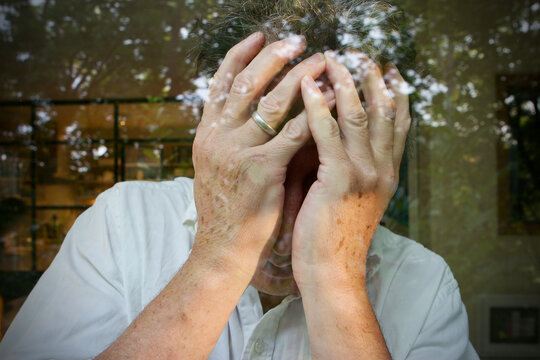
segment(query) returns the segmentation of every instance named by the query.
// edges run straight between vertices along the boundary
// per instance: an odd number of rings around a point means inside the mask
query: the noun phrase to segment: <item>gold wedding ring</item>
[[[261,117],[257,111],[254,111],[251,116],[251,117],[254,121],[264,132],[273,137],[273,136],[277,135],[277,131],[273,128]]]

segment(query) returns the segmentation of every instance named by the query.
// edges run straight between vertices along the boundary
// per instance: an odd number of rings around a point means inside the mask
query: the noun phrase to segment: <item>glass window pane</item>
[[[32,270],[32,226],[30,204],[17,198],[3,198],[0,202],[0,210],[1,214],[0,223],[0,271],[28,271]]]
[[[11,197],[19,197],[24,198],[29,202],[31,195],[31,176],[30,172],[31,152],[28,147],[7,145],[7,146],[0,145],[0,198]]]
[[[97,195],[114,184],[115,171],[114,162],[114,150],[110,143],[96,143],[94,144],[81,144],[73,146],[67,145],[51,145],[38,148],[37,156],[36,200],[38,206],[46,206],[91,205]]]
[[[31,110],[30,106],[0,106],[0,142],[23,140],[30,140],[31,136]]]
[[[192,138],[194,134],[194,130],[198,123],[198,118],[194,112],[193,107],[179,102],[172,103],[153,103],[123,104],[119,106],[120,134],[121,138],[126,139],[142,139],[151,138],[156,139],[175,138],[179,139]]]
[[[114,136],[114,110],[112,105],[56,105],[54,106],[40,107],[36,109],[36,139],[40,140],[61,141],[65,141],[71,143],[93,139],[112,139]]]
[[[45,271],[48,267],[56,255],[67,233],[76,219],[84,210],[80,209],[57,209],[45,210],[39,209],[36,214],[37,218],[36,251],[37,264],[36,265],[37,271]]]
[[[187,141],[185,142],[151,143],[142,143],[136,142],[125,146],[124,150],[125,158],[125,180],[150,180],[171,179],[182,176],[193,177],[192,151],[191,153],[192,142]]]
[[[504,1],[390,0],[405,17],[402,25],[389,29],[379,25],[386,14],[383,10],[352,24],[354,9],[332,22],[341,30],[336,34],[324,29],[309,37],[308,51],[314,47],[356,48],[371,53],[382,66],[391,57],[409,84],[402,87],[409,93],[412,122],[405,159],[401,162],[399,186],[383,218],[383,225],[420,243],[443,257],[457,280],[469,317],[471,341],[482,357],[503,356],[483,346],[489,328],[480,315],[484,294],[504,294],[512,303],[519,294],[540,294],[540,61],[540,4],[538,0]],[[38,269],[45,269],[57,249],[59,234],[63,234],[81,208],[90,205],[99,193],[121,180],[159,180],[194,175],[190,149],[210,77],[202,74],[208,64],[217,63],[236,40],[245,36],[242,29],[256,29],[258,16],[249,17],[250,24],[244,26],[241,14],[234,14],[235,25],[214,34],[199,30],[199,26],[219,24],[214,6],[224,1],[157,1],[148,12],[148,0],[89,1],[73,6],[65,1],[18,1],[0,7],[1,60],[0,107],[0,199],[21,199],[27,211],[37,203],[37,225]],[[19,222],[6,222],[14,227],[2,239],[2,268],[31,270],[32,221],[24,211]],[[258,29],[278,38],[290,33],[289,21],[299,19],[300,27],[310,33],[312,17],[290,16],[284,21],[263,22]],[[210,60],[194,61],[188,50],[206,43]],[[35,102],[35,142],[32,144],[31,105],[13,105],[15,101]],[[354,68],[355,57],[343,50],[340,60]],[[495,324],[511,313],[504,309],[492,312]],[[519,310],[517,320],[531,318],[527,312]],[[63,206],[81,207],[75,210],[52,209]],[[299,4],[303,1],[279,1],[284,4]],[[106,105],[80,103],[105,101]],[[359,0],[360,7],[373,2]],[[274,78],[268,90],[280,81]],[[32,149],[36,160],[32,169]],[[241,0],[226,0],[229,5]]]

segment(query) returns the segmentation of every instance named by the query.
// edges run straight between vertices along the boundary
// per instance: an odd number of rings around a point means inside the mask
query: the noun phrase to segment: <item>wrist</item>
[[[311,269],[303,272],[303,276],[299,276],[297,280],[297,284],[302,296],[317,293],[338,294],[342,294],[359,291],[365,291],[366,287],[366,269],[365,265],[361,265],[355,264],[354,268],[351,266],[315,266]],[[362,263],[358,259],[357,263]]]
[[[220,245],[217,246],[212,244],[211,240],[201,238],[196,236],[194,245],[188,260],[190,262],[199,269],[199,271],[225,275],[233,280],[248,284],[253,276],[256,268],[256,262],[251,261],[246,257],[242,255],[230,248],[225,248]]]

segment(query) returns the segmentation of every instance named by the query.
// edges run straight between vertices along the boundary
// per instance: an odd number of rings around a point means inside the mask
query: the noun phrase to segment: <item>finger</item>
[[[303,100],[307,115],[309,128],[317,146],[320,164],[324,166],[332,165],[336,160],[341,161],[348,158],[341,140],[339,126],[331,114],[327,104],[323,95],[313,79],[305,75],[302,81],[301,87]]]
[[[209,94],[205,104],[205,112],[210,111],[221,111],[231,87],[234,79],[250,62],[260,50],[263,44],[264,36],[261,32],[256,32],[251,35],[237,44],[228,51],[222,63],[214,75],[210,82],[209,90]]]
[[[406,144],[407,136],[411,124],[411,120],[409,108],[409,95],[410,91],[409,86],[393,63],[388,63],[385,68],[385,73],[384,77],[388,87],[390,90],[396,104],[396,118],[394,128],[394,137],[393,160],[395,174],[399,174],[399,168]]]
[[[259,103],[257,108],[257,112],[266,123],[274,129],[278,129],[281,123],[290,110],[295,101],[300,89],[300,84],[303,76],[307,75],[313,78],[319,77],[323,72],[325,68],[325,60],[323,55],[318,53],[303,61],[288,72],[275,88],[262,98]],[[271,136],[265,132],[253,121],[247,121],[241,128],[240,134],[242,134],[239,138],[244,140],[248,146],[253,146],[261,144],[269,140]]]
[[[362,91],[366,100],[368,117],[368,123],[370,136],[371,146],[373,150],[373,155],[376,163],[376,167],[380,169],[389,167],[393,168],[393,144],[394,132],[395,104],[385,84],[380,70],[376,63],[364,56],[361,66],[361,81]]]
[[[338,122],[343,138],[343,143],[348,154],[356,163],[368,162],[372,165],[372,157],[367,115],[361,103],[354,80],[351,74],[345,66],[337,61],[335,53],[329,51],[325,53],[327,59],[326,64],[327,74],[336,94],[336,102],[338,117]]]
[[[287,39],[275,42],[263,49],[251,62],[247,67],[236,76],[231,87],[229,94],[224,106],[224,114],[227,122],[234,126],[241,126],[249,116],[248,112],[252,101],[260,94],[262,89],[282,70],[285,65],[297,57],[305,50],[306,44],[303,36],[294,36]]]
[[[287,166],[293,157],[298,151],[311,137],[306,110],[303,110],[300,114],[293,119],[288,121],[280,132],[272,139],[266,143],[259,146],[261,153],[269,154],[273,161],[274,162],[282,166]],[[333,90],[329,90],[324,93],[324,98],[330,110],[334,107],[336,102],[335,95]]]

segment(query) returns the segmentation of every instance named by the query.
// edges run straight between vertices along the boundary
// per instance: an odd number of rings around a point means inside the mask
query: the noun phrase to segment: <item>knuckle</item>
[[[408,134],[409,131],[411,126],[412,121],[410,116],[407,116],[407,117],[403,123],[403,126],[400,128],[402,129],[404,134]]]
[[[331,119],[331,124],[329,127],[329,136],[333,138],[341,138],[341,131],[334,119]],[[330,120],[329,121],[330,123]]]
[[[321,120],[320,123],[324,128],[324,132],[327,136],[332,137],[332,138],[341,137],[341,132],[339,127],[337,123],[334,118],[329,115],[325,115]]]
[[[202,154],[205,150],[205,143],[204,139],[202,139],[201,135],[196,135],[198,136],[195,136],[192,146],[192,153],[197,154]]]
[[[210,162],[209,152],[206,149],[205,145],[199,140],[195,139],[192,146],[193,146],[192,151],[192,157],[194,166],[198,169],[199,165],[203,165]]]
[[[363,177],[362,182],[364,187],[369,190],[375,189],[377,187],[379,180],[379,174],[378,174],[376,169],[372,166],[368,166],[362,170]]]
[[[266,115],[273,117],[281,117],[284,104],[284,102],[276,97],[276,94],[270,93],[263,97],[259,103],[259,109]]]
[[[367,114],[364,110],[364,109],[359,106],[354,106],[344,117],[344,122],[349,123],[354,125],[367,126],[368,120]]]
[[[240,95],[244,95],[253,93],[255,88],[255,84],[249,75],[245,73],[242,73],[236,77],[231,88],[231,93],[237,94]]]
[[[394,121],[394,120],[396,116],[396,107],[395,102],[393,99],[389,98],[383,101],[381,105],[381,113],[384,118]]]
[[[192,152],[195,153],[199,153],[200,151],[200,140],[198,140],[198,137],[195,137],[195,138],[192,145]]]
[[[223,79],[221,75],[215,75],[212,79],[211,83],[209,87],[209,92],[210,98],[214,99],[219,98],[226,96],[225,85],[226,81]]]
[[[369,108],[370,115],[390,121],[394,122],[396,115],[396,108],[394,100],[390,98],[385,100],[374,101]]]
[[[227,83],[227,77],[220,72],[218,70],[213,76],[210,80],[209,83],[209,88],[212,89],[219,89],[221,90],[224,86],[225,83]],[[232,77],[232,75],[229,76]]]
[[[303,128],[299,122],[294,120],[292,120],[287,122],[281,131],[282,132],[284,137],[291,140],[298,140],[302,137],[303,129]]]
[[[397,179],[393,171],[390,171],[381,176],[379,180],[379,184],[380,186],[388,191],[393,192],[397,186]]]

